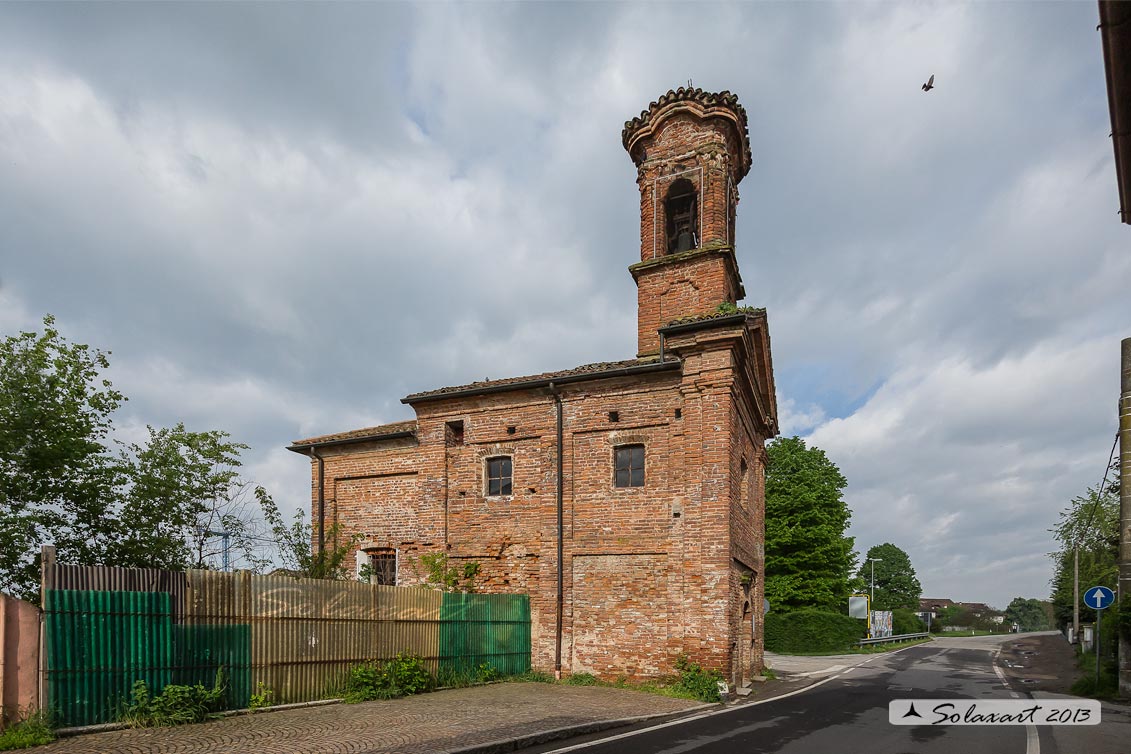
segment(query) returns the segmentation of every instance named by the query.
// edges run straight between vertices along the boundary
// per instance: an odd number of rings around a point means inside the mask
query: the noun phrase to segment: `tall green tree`
[[[207,532],[228,531],[232,553],[249,551],[255,543],[255,508],[246,483],[239,478],[239,453],[247,448],[220,431],[192,432],[180,424],[170,429],[152,429],[147,443],[120,449],[112,440],[113,414],[126,399],[105,376],[109,353],[66,340],[49,314],[43,320],[43,332],[23,332],[0,340],[0,590],[33,600],[38,592],[40,546],[54,544],[59,562],[169,568],[217,565],[220,540]],[[253,567],[265,561],[252,559],[242,563]]]
[[[807,446],[800,437],[778,439],[767,447],[769,462],[766,474],[765,556],[766,560],[765,593],[773,608],[787,610],[810,607],[840,610],[846,605],[849,592],[848,580],[854,565],[854,539],[845,535],[852,514],[842,496],[848,481],[821,449]]]
[[[902,608],[918,610],[922,589],[910,559],[906,552],[890,542],[870,547],[861,565],[856,577],[871,590],[873,582],[873,565],[874,567],[874,593],[873,610],[892,610]],[[868,561],[878,559],[874,564]]]
[[[67,341],[56,328],[53,316],[43,318],[43,333],[23,332],[0,341],[0,590],[25,597],[35,594],[38,582],[38,561],[41,544],[54,543],[61,558],[74,562],[100,562],[115,532],[106,526],[127,470],[105,444],[111,428],[111,415],[125,399],[102,374],[109,366],[107,353]]]
[[[122,459],[130,467],[130,483],[122,499],[117,523],[119,532],[106,557],[116,565],[128,567],[154,567],[174,570],[214,567],[221,563],[225,534],[232,566],[255,568],[262,565],[257,510],[247,483],[240,478],[240,453],[249,446],[232,441],[227,433],[216,430],[193,433],[180,423],[171,428],[149,428],[149,441],[144,445],[131,444]]]
[[[1004,612],[1007,623],[1012,624],[1016,623],[1022,631],[1041,631],[1049,628],[1045,607],[1041,600],[1030,598],[1015,597],[1009,604]]]
[[[1118,488],[1107,485],[1102,488],[1088,488],[1084,495],[1073,498],[1060,514],[1058,522],[1052,531],[1058,543],[1058,550],[1051,554],[1055,564],[1055,572],[1051,583],[1053,608],[1057,626],[1061,628],[1071,623],[1074,611],[1074,576],[1076,549],[1079,553],[1080,598],[1089,587],[1100,585],[1115,589],[1118,574],[1119,504]],[[1093,622],[1096,612],[1081,602],[1080,609],[1081,622]]]

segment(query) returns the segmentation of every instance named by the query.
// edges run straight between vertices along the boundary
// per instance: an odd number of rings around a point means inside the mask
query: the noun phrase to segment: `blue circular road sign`
[[[1110,606],[1115,601],[1115,596],[1112,590],[1106,587],[1100,586],[1096,586],[1087,590],[1084,596],[1084,601],[1087,606],[1094,609],[1101,610]]]

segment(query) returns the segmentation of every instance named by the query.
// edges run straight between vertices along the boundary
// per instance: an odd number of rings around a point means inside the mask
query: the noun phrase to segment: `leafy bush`
[[[893,611],[893,634],[898,635],[918,633],[923,633],[927,630],[926,626],[923,622],[913,610],[905,609],[897,609]]]
[[[355,703],[377,699],[390,699],[430,691],[435,687],[435,680],[424,665],[423,660],[417,656],[401,653],[394,658],[383,662],[372,662],[354,666],[350,671],[344,701],[348,703]]]
[[[42,713],[33,713],[24,719],[11,725],[0,732],[0,751],[4,751],[29,748],[49,743],[54,740],[55,736],[47,716]]]
[[[765,648],[770,651],[783,653],[800,652],[830,652],[851,649],[866,631],[866,622],[841,614],[819,610],[807,609],[783,614],[770,613],[765,617],[764,631]]]
[[[219,671],[212,689],[199,684],[192,686],[172,684],[165,686],[159,695],[152,695],[146,683],[140,680],[135,682],[131,696],[131,701],[127,702],[121,714],[121,721],[133,728],[157,727],[202,722],[223,708],[225,687],[222,671]]]
[[[699,665],[690,661],[685,655],[681,655],[676,659],[675,666],[679,674],[678,680],[671,686],[671,690],[680,695],[706,702],[720,702],[718,682],[723,680],[722,674],[716,670],[705,670]]]

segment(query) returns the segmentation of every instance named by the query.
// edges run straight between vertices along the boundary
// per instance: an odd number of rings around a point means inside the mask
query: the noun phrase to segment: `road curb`
[[[504,754],[528,747],[596,732],[648,722],[655,722],[663,720],[673,720],[715,708],[722,708],[723,704],[713,703],[705,703],[675,713],[669,712],[584,723],[531,733],[481,744],[442,751],[436,754]]]

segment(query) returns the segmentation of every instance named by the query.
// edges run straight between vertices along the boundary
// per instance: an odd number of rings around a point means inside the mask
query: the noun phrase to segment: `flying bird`
[[[934,79],[935,77],[933,73],[929,79],[926,83],[922,85],[922,91],[929,91],[934,88]]]

